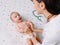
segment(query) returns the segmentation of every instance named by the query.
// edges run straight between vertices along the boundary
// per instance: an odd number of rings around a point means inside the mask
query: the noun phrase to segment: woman
[[[32,0],[32,1],[34,4],[36,10],[38,14],[44,14],[48,20],[48,23],[44,25],[43,31],[43,35],[44,39],[43,38],[42,44],[40,44],[34,37],[32,40],[34,44],[35,45],[56,45],[60,45],[60,0]]]

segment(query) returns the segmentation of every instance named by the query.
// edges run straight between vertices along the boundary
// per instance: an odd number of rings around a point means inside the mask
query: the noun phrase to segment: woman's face
[[[34,7],[38,14],[42,14],[43,12],[40,5],[42,3],[39,3],[35,0],[33,0]]]

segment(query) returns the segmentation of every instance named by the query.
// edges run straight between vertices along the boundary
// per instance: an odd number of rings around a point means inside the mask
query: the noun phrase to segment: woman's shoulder
[[[60,21],[60,14],[57,16],[56,16],[55,20]]]
[[[54,18],[49,22],[46,24],[53,24],[51,25],[58,23],[60,23],[60,14]]]
[[[59,24],[60,26],[60,14],[54,18],[51,22],[52,23],[58,25]]]
[[[45,30],[47,28],[49,30],[58,30],[59,29],[60,31],[60,14],[57,16],[49,22],[44,26]]]

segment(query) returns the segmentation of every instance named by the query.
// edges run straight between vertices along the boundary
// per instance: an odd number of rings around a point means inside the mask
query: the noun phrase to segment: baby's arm
[[[30,24],[31,28],[33,31],[33,32],[37,32],[42,33],[44,31],[41,29],[37,29],[35,28],[33,23],[29,21],[26,22],[29,24]]]
[[[31,39],[27,39],[27,41],[28,45],[33,45],[32,40]]]
[[[32,30],[34,30],[34,25],[31,21],[27,21],[27,22],[31,27]]]

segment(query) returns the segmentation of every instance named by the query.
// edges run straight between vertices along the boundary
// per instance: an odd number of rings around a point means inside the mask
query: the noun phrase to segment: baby
[[[13,22],[14,22],[18,31],[18,33],[19,31],[22,37],[23,35],[23,38],[22,38],[24,41],[23,40],[24,44],[21,43],[21,45],[33,45],[33,43],[31,39],[34,37],[36,37],[37,41],[38,40],[41,42],[40,38],[39,40],[38,37],[37,38],[35,34],[34,32],[33,34],[34,27],[33,23],[29,21],[23,21],[22,18],[18,12],[12,12],[10,16],[10,18],[12,21]]]

